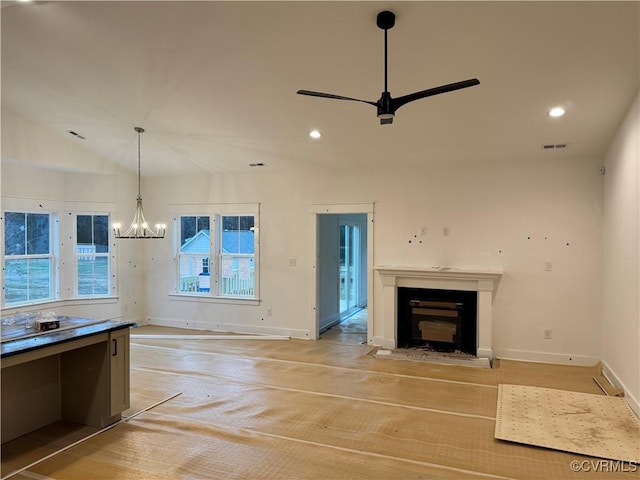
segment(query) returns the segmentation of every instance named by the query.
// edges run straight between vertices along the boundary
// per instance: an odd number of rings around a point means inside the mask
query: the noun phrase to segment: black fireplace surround
[[[431,289],[398,287],[397,292],[397,348],[429,347],[437,351],[449,352],[458,351],[477,356],[477,291],[471,291]]]

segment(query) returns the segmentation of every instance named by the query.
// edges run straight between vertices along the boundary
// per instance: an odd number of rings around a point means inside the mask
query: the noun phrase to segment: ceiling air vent
[[[543,143],[542,148],[546,150],[559,149],[564,149],[568,147],[568,144],[564,143],[560,144],[544,144]]]
[[[74,131],[70,130],[67,131],[67,132],[72,135],[83,140],[87,139],[83,136]]]

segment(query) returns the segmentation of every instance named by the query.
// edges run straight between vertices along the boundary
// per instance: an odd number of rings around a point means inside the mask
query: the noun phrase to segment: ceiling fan
[[[476,78],[439,86],[405,95],[397,98],[392,98],[387,87],[387,31],[395,25],[395,14],[390,11],[383,11],[377,14],[377,26],[384,31],[384,91],[377,102],[369,101],[333,94],[304,90],[298,90],[296,94],[341,100],[355,101],[369,104],[377,107],[377,114],[381,124],[392,124],[397,109],[410,102],[424,98],[461,89],[477,85],[481,82]]]

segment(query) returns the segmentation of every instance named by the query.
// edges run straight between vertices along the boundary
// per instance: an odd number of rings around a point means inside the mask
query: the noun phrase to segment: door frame
[[[309,284],[310,284],[308,326],[309,338],[315,340],[319,339],[319,311],[318,307],[319,299],[318,270],[318,250],[319,246],[318,229],[318,216],[324,214],[367,214],[367,262],[366,266],[367,272],[367,344],[372,344],[373,336],[374,303],[373,298],[373,264],[374,238],[373,234],[374,218],[374,203],[358,203],[356,204],[314,204],[309,208],[310,220],[309,236],[311,261]]]

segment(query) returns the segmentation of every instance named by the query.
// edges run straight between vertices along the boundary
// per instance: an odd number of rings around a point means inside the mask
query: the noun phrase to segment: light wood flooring
[[[560,366],[507,361],[496,362],[497,368],[487,369],[377,359],[368,354],[372,346],[329,340],[212,340],[195,337],[180,339],[133,338],[131,342],[131,407],[124,416],[136,414],[159,402],[164,402],[12,477],[19,479],[362,479],[585,479],[638,478],[637,472],[571,472],[571,462],[597,459],[494,439],[497,387],[501,383],[514,383],[602,394],[592,377],[601,372],[599,367]],[[2,476],[7,475],[87,433],[83,430],[60,424],[5,444],[2,449]],[[135,334],[177,333],[191,336],[200,332],[146,326],[132,330]]]
[[[355,313],[333,327],[321,334],[320,339],[324,341],[330,341],[356,345],[360,345],[367,344],[367,328],[368,310],[364,308]]]

